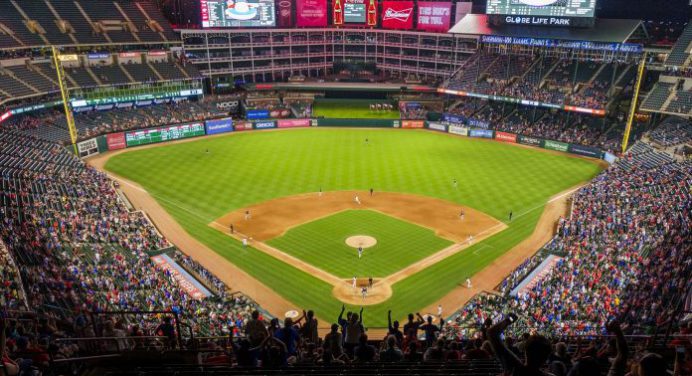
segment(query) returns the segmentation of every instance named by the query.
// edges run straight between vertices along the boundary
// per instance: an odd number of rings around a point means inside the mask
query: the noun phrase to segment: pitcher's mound
[[[377,240],[373,237],[364,235],[356,235],[346,238],[345,243],[349,246],[355,248],[361,247],[364,248],[368,248],[373,246],[377,244]]]

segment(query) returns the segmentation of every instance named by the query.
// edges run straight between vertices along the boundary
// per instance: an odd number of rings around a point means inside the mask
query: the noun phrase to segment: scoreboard
[[[223,27],[276,27],[275,0],[199,0],[201,13],[202,27],[206,28]]]
[[[500,24],[536,25],[541,26],[586,27],[593,26],[595,14],[596,0],[487,0],[487,13],[490,17],[491,23]]]
[[[147,129],[131,132],[125,132],[125,138],[127,147],[130,147],[155,143],[166,141],[188,138],[205,135],[205,128],[203,123],[195,123],[185,124],[163,127]]]

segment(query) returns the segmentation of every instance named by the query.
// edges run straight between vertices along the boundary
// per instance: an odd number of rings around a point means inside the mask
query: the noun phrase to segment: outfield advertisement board
[[[252,130],[253,128],[253,123],[248,121],[239,121],[241,122],[236,122],[234,125],[234,130],[237,131],[241,131]]]
[[[267,110],[247,110],[246,114],[246,118],[250,120],[253,119],[266,119],[270,117],[270,112]]]
[[[443,132],[447,132],[447,128],[446,125],[440,123],[432,122],[428,122],[428,127],[429,129]]]
[[[126,148],[127,145],[125,135],[122,131],[118,133],[106,134],[106,138],[108,150],[117,150]]]
[[[452,134],[464,136],[468,136],[468,128],[459,126],[458,126],[453,125],[449,126],[448,132]]]
[[[443,113],[441,120],[449,123],[458,124],[462,124],[466,123],[467,119],[466,117],[459,115],[449,114],[445,113],[444,115]]]
[[[545,140],[543,146],[546,149],[558,151],[563,152],[568,152],[569,150],[569,144],[556,141],[549,140]]]
[[[233,122],[231,118],[224,118],[222,119],[208,120],[205,122],[206,134],[209,135],[224,133],[233,131]]]
[[[276,123],[273,121],[261,121],[259,122],[255,122],[254,124],[254,128],[257,129],[269,129],[274,128],[276,127]]]
[[[205,135],[205,128],[203,123],[199,122],[190,123],[140,130],[132,132],[125,132],[125,138],[127,146],[128,147],[143,145],[154,143],[201,136]]]
[[[542,145],[543,140],[539,138],[527,136],[519,135],[517,138],[517,142],[521,144],[539,147],[543,146]]]
[[[279,120],[276,122],[278,128],[283,128],[304,127],[310,127],[311,124],[310,119],[286,119],[284,120]]]
[[[472,129],[468,132],[470,137],[483,138],[493,138],[493,132],[492,130],[482,129]]]
[[[510,133],[502,132],[497,131],[499,132],[495,132],[495,139],[502,142],[516,143],[517,141],[517,136],[518,135]]]
[[[402,120],[401,123],[401,128],[424,128],[425,126],[425,121],[421,120]]]
[[[603,156],[603,152],[599,149],[582,145],[570,144],[569,147],[569,153],[590,157],[595,158],[600,158]]]
[[[80,158],[86,157],[91,155],[98,154],[99,152],[98,146],[96,138],[91,139],[87,140],[77,143],[77,147]]]

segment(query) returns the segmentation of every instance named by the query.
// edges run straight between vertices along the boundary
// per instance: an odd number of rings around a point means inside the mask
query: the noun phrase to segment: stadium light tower
[[[65,116],[69,132],[71,141],[75,155],[78,155],[77,142],[77,131],[75,125],[74,119],[69,102],[69,91],[65,79],[65,73],[62,64],[62,59],[57,48],[54,46],[50,47],[52,51],[53,61],[55,67],[62,99],[65,113]]]
[[[627,148],[632,125],[633,123],[636,112],[639,93],[646,65],[647,52],[643,52],[640,63],[638,67],[637,74],[637,79],[634,88],[632,100],[627,121],[625,131],[623,137],[621,148],[621,152],[624,154]]]

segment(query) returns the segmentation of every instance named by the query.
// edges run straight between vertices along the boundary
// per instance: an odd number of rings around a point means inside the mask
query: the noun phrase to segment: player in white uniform
[[[363,248],[364,247],[360,246],[358,248],[358,254],[359,260],[362,256],[363,252]]]
[[[354,202],[359,205],[361,205],[361,203],[358,195],[355,195],[354,198]]]
[[[470,278],[467,278],[466,281],[467,288],[472,288],[472,286]]]
[[[357,279],[355,275],[352,280],[352,288],[355,290],[357,287]]]

